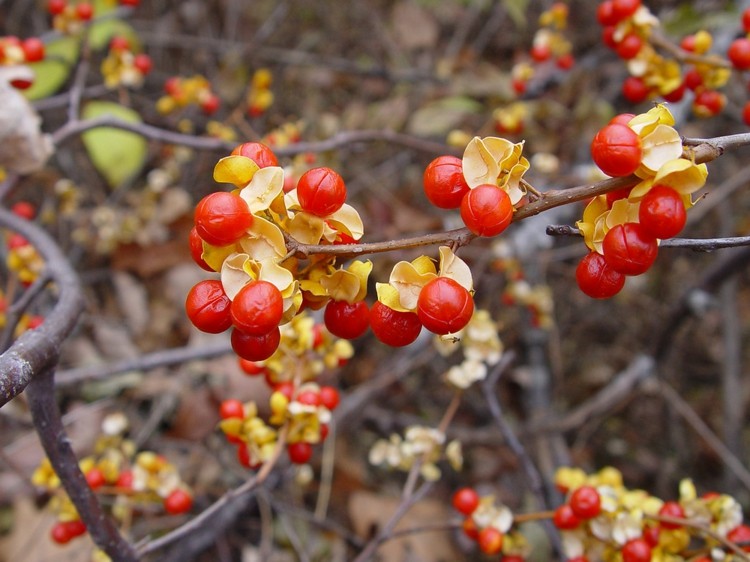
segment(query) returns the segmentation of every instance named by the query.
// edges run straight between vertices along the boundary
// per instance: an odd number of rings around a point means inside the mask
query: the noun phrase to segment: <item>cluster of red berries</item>
[[[280,339],[279,325],[283,314],[283,298],[278,288],[270,282],[259,280],[249,282],[230,300],[218,279],[199,282],[188,294],[186,304],[187,314],[195,326],[208,333],[220,333],[233,326],[231,339],[233,347],[239,356],[251,361],[261,361],[271,356],[278,346]],[[195,213],[195,225],[190,235],[190,245],[193,258],[204,270],[214,271],[202,258],[203,242],[216,246],[228,246],[239,240],[253,224],[253,216],[246,202],[234,192],[215,192],[205,197],[198,203]],[[344,181],[338,173],[328,167],[317,167],[309,170],[302,175],[297,183],[297,196],[303,210],[317,216],[325,217],[339,210],[346,200],[346,189]],[[364,334],[370,324],[370,313],[365,301],[353,302],[330,300],[327,304],[324,317],[326,326],[332,334],[347,339],[354,339]],[[276,157],[268,147],[259,143],[252,142],[239,145],[231,154],[249,157],[261,168],[278,165]],[[340,232],[339,243],[353,242],[352,238]]]
[[[213,92],[209,81],[203,76],[198,75],[190,77],[173,76],[165,81],[163,88],[166,95],[157,101],[157,110],[165,114],[187,106],[193,104],[197,105],[205,115],[213,115],[221,106],[221,98]]]
[[[558,68],[566,71],[571,69],[575,63],[575,59],[571,51],[572,47],[568,39],[563,36],[562,31],[566,28],[569,11],[568,4],[561,2],[555,2],[546,10],[542,13],[539,19],[540,28],[535,35],[533,43],[529,53],[533,65],[538,65],[553,61]],[[533,75],[533,68],[522,63],[513,68],[511,85],[515,93],[520,96],[526,92],[528,79]]]
[[[460,209],[461,218],[468,229],[477,236],[493,237],[504,231],[512,221],[514,209],[507,193],[495,185],[487,184],[470,189],[463,175],[462,159],[453,156],[445,155],[436,158],[428,165],[424,173],[424,191],[429,201],[438,208],[447,209]]]
[[[0,65],[15,65],[33,63],[43,60],[45,56],[45,46],[41,39],[37,37],[32,37],[22,40],[15,36],[0,37]],[[11,80],[11,85],[16,88],[22,90],[29,88],[33,83],[32,79],[24,77],[18,77]]]
[[[292,382],[274,383],[267,376],[268,370],[262,365],[240,359],[240,365],[244,372],[251,376],[258,376],[266,372],[266,378],[275,393],[279,393],[284,396],[287,404],[295,403],[303,407],[314,409],[322,407],[331,412],[337,407],[340,401],[339,391],[333,386],[304,385],[297,389]],[[286,449],[290,462],[297,464],[305,464],[310,460],[314,451],[313,444],[325,441],[329,432],[327,423],[321,423],[314,443],[299,437],[287,444]],[[243,437],[241,431],[236,435],[227,433],[226,437],[229,442],[237,446],[237,459],[243,466],[255,470],[261,466],[262,461],[251,456],[248,439]],[[238,419],[249,425],[254,424],[254,416],[248,416],[244,404],[237,399],[227,399],[220,404],[219,414],[222,420]]]
[[[132,52],[130,43],[126,37],[120,36],[116,36],[111,39],[109,46],[110,53],[120,56],[126,55]],[[145,53],[138,53],[133,55],[132,66],[143,75],[149,74],[153,67],[153,63],[151,58]]]
[[[92,4],[86,1],[70,4],[65,0],[49,0],[47,4],[47,11],[53,16],[60,16],[64,15],[68,18],[76,19],[80,21],[90,21],[94,13],[94,8]]]
[[[452,504],[455,509],[465,516],[462,526],[464,533],[471,539],[476,541],[479,548],[485,554],[492,555],[501,553],[504,541],[504,532],[491,524],[480,528],[472,516],[480,506],[481,499],[478,493],[471,487],[465,487],[456,491],[452,498]],[[516,562],[523,562],[523,557],[511,555],[505,555],[501,560]]]
[[[644,274],[655,261],[658,251],[658,239],[667,239],[676,236],[683,228],[686,222],[686,208],[682,196],[669,186],[653,185],[640,202],[638,209],[638,222],[628,222],[614,226],[605,235],[602,246],[602,254],[592,251],[579,264],[576,271],[576,278],[579,286],[584,293],[594,298],[608,298],[618,293],[625,283],[625,276]],[[591,146],[593,160],[606,174],[617,177],[630,175],[638,169],[642,155],[641,139],[626,123],[633,118],[633,114],[623,114],[616,117],[596,134]],[[630,190],[628,188],[607,193],[607,204],[610,209],[619,199],[627,199]]]

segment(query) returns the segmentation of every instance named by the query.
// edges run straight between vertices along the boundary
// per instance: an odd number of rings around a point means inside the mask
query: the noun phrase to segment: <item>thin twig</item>
[[[376,536],[368,542],[366,546],[353,562],[365,562],[371,559],[382,544],[390,539],[395,528],[408,511],[428,493],[433,486],[433,482],[424,482],[415,493],[401,502],[392,516]]]
[[[113,375],[131,371],[144,371],[164,366],[179,364],[195,360],[208,359],[232,353],[230,342],[222,342],[208,346],[194,347],[188,346],[158,351],[138,357],[105,364],[86,366],[60,371],[57,377],[57,386],[62,387],[79,384],[86,381],[103,379]]]
[[[256,475],[240,486],[227,492],[220,498],[205,510],[182,526],[163,536],[138,546],[137,552],[140,557],[163,548],[186,536],[205,525],[223,509],[235,501],[253,491],[265,481],[271,473],[279,458],[286,442],[286,434],[289,427],[285,426],[279,433],[274,451],[271,456],[263,465]]]
[[[658,380],[658,388],[663,397],[706,443],[710,447],[718,454],[726,465],[746,488],[750,491],[750,473],[739,459],[734,455],[695,411],[669,384],[662,380]]]

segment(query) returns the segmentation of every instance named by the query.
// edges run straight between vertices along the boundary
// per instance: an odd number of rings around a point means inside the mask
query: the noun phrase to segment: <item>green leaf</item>
[[[56,93],[66,81],[79,55],[80,45],[78,39],[71,37],[64,37],[51,42],[45,46],[45,59],[29,65],[36,75],[32,86],[23,92],[27,99],[34,100],[41,99]]]
[[[144,165],[147,153],[147,143],[143,137],[135,133],[110,127],[99,127],[86,132],[82,136],[84,144],[95,167],[104,177],[111,187],[116,187],[139,172]],[[113,102],[95,101],[85,105],[82,112],[82,116],[85,120],[107,115],[132,123],[141,123],[141,118],[136,111]]]
[[[92,24],[89,30],[89,41],[93,50],[103,50],[107,48],[112,38],[116,36],[121,36],[126,38],[130,44],[132,50],[138,51],[140,47],[140,41],[137,33],[132,26],[123,20],[113,18],[100,20]]]
[[[451,130],[459,126],[468,115],[479,113],[482,109],[482,105],[471,98],[460,96],[454,96],[441,99],[427,104],[419,109],[412,115],[408,125],[408,132],[420,136],[441,136],[446,134]]]

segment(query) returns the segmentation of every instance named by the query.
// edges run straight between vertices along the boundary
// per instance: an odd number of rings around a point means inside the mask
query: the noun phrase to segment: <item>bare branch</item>
[[[57,364],[63,340],[71,333],[83,308],[83,298],[77,275],[68,262],[67,258],[48,234],[36,224],[25,220],[0,207],[0,225],[12,229],[26,238],[44,258],[47,269],[45,273],[55,284],[58,294],[57,304],[38,328],[24,332],[10,348],[0,356],[0,407],[23,391],[35,375]]]
[[[54,366],[45,366],[39,370],[34,369],[34,378],[29,385],[27,391],[32,417],[44,450],[70,499],[71,499],[94,542],[101,548],[116,562],[134,562],[139,559],[132,547],[119,533],[112,520],[104,512],[94,493],[89,486],[79,466],[62,423],[59,410],[55,401],[54,382]]]

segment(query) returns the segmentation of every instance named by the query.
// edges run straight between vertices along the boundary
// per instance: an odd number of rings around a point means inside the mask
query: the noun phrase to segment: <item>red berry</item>
[[[70,537],[73,538],[83,535],[87,531],[86,525],[79,519],[68,521],[63,523],[65,526]]]
[[[329,386],[322,386],[319,393],[320,399],[321,404],[329,410],[333,411],[338,405],[340,401],[340,396],[339,392],[335,387]]]
[[[97,489],[106,484],[106,480],[103,472],[98,468],[94,467],[89,470],[85,475],[86,480],[89,486],[93,489]]]
[[[467,516],[471,515],[478,506],[480,501],[480,498],[477,492],[473,488],[465,487],[456,491],[452,497],[452,504],[454,509]]]
[[[33,85],[33,79],[17,78],[10,81],[10,84],[15,88],[19,90],[25,90],[29,88]]]
[[[256,362],[246,360],[242,358],[239,358],[239,363],[240,367],[244,373],[251,376],[265,375],[267,371],[266,367]]]
[[[13,233],[7,240],[7,247],[10,249],[16,249],[30,245],[27,239],[21,235],[17,233]]]
[[[239,155],[247,157],[251,159],[261,168],[272,166],[278,166],[278,161],[275,155],[269,147],[261,143],[255,142],[249,142],[236,146],[231,153],[233,155]]]
[[[219,412],[221,419],[226,419],[235,418],[244,419],[245,415],[244,410],[244,406],[242,402],[236,399],[228,399],[221,402]]]
[[[173,97],[178,97],[181,91],[181,78],[177,76],[174,76],[167,79],[164,84],[163,88],[165,93]]]
[[[692,68],[687,71],[684,78],[684,82],[687,88],[694,91],[698,88],[703,85],[703,78],[696,68]]]
[[[636,538],[626,542],[621,551],[623,562],[650,562],[652,553],[649,545],[643,538]]]
[[[281,320],[283,313],[283,298],[278,288],[271,283],[263,280],[249,282],[241,288],[232,301],[230,312],[233,325],[246,334],[254,336],[261,336],[276,328]]]
[[[220,246],[229,245],[241,238],[252,225],[253,217],[246,202],[242,198],[235,194],[227,192],[214,192],[203,198],[196,207],[195,214],[195,225],[197,232],[201,238],[211,245]]]
[[[534,45],[531,49],[530,54],[534,61],[541,63],[549,59],[551,55],[551,51],[549,45],[538,44],[540,45]]]
[[[681,196],[674,189],[665,186],[657,185],[651,188],[641,201],[639,208],[639,222],[648,234],[658,239],[666,239],[676,236],[683,228],[686,222],[686,210]]]
[[[617,115],[610,120],[608,124],[616,124],[614,123],[625,125],[627,126],[628,124],[635,116],[633,113],[623,113]]]
[[[191,256],[196,264],[206,271],[214,271],[205,261],[202,257],[203,251],[203,241],[197,231],[196,227],[193,227],[190,232],[189,237],[189,243]]]
[[[424,327],[430,331],[439,335],[444,335],[450,333],[456,333],[468,324],[474,311],[474,304],[472,296],[469,291],[453,279],[446,277],[436,277],[427,283],[421,290],[418,298],[417,311],[418,318]]]
[[[606,263],[614,270],[625,275],[639,275],[647,271],[656,259],[658,251],[658,246],[655,238],[647,233],[639,223],[626,223],[617,225],[608,231],[602,243],[603,253]]]
[[[294,394],[294,385],[290,382],[279,383],[274,389],[274,392],[278,392],[285,396],[289,400],[291,401]]]
[[[93,15],[93,8],[91,4],[85,2],[77,4],[75,10],[77,15],[80,20],[87,21],[91,19]]]
[[[742,21],[743,30],[747,33],[750,33],[750,8],[746,8],[743,12],[741,17]]]
[[[337,172],[327,167],[311,168],[301,176],[297,185],[297,194],[299,202],[303,210],[318,216],[327,216],[339,210],[345,202],[346,196],[346,188],[343,180]]]
[[[26,62],[36,62],[42,60],[45,54],[45,47],[43,42],[38,37],[32,37],[23,41],[22,46]]]
[[[575,64],[575,60],[572,54],[568,53],[557,58],[555,62],[558,67],[563,70],[568,70],[572,68]]]
[[[444,209],[453,209],[459,207],[464,196],[470,189],[463,175],[462,160],[456,156],[444,155],[438,157],[429,163],[425,170],[423,178],[424,190],[429,201],[437,207]]]
[[[711,117],[721,112],[726,104],[726,99],[722,93],[716,90],[705,89],[697,93],[694,100],[693,105],[694,112],[701,117]]]
[[[151,70],[153,66],[152,60],[147,54],[140,53],[134,57],[133,63],[134,67],[138,70],[144,75],[148,74]]]
[[[130,44],[128,39],[122,36],[116,36],[111,39],[109,46],[110,51],[126,51],[130,49]]]
[[[625,275],[616,271],[607,264],[603,256],[596,252],[591,252],[581,260],[576,270],[576,281],[581,291],[588,296],[592,298],[610,298],[619,292],[625,284]]]
[[[304,442],[296,442],[288,445],[287,450],[290,461],[295,464],[304,464],[308,462],[312,456],[313,450],[311,444]]]
[[[659,525],[646,525],[643,530],[643,539],[652,547],[656,547],[659,543],[659,539],[661,528]]]
[[[585,485],[578,488],[571,494],[569,503],[574,515],[580,519],[590,519],[597,516],[601,510],[601,499],[597,490],[592,486]]]
[[[462,529],[466,536],[473,540],[477,540],[479,533],[479,531],[472,517],[466,517],[462,523]]]
[[[21,201],[16,203],[11,207],[11,211],[16,215],[27,220],[33,220],[36,215],[36,208],[30,203],[25,201]]]
[[[553,523],[558,529],[565,530],[569,530],[574,529],[580,525],[580,520],[573,511],[572,507],[568,504],[563,504],[556,509],[553,518]]]
[[[502,562],[525,562],[526,560],[523,556],[517,555],[504,555],[502,558]],[[568,562],[572,562],[570,558]],[[578,561],[581,562],[583,561]]]
[[[735,544],[742,545],[742,550],[750,553],[750,525],[742,524],[728,532],[727,539]]]
[[[231,326],[232,320],[230,312],[231,302],[224,290],[220,280],[205,280],[196,284],[190,291],[186,299],[186,311],[190,320],[199,330],[209,333],[221,333]]]
[[[217,95],[213,94],[209,94],[201,101],[200,106],[203,113],[207,115],[213,115],[220,108],[221,104],[221,99]]]
[[[686,35],[680,42],[680,47],[684,50],[691,53],[695,51],[696,44],[696,40],[695,35]]]
[[[592,157],[597,166],[606,174],[612,176],[626,176],[635,172],[640,165],[642,154],[642,145],[641,140],[631,128],[625,125],[616,123],[607,125],[598,132],[592,141],[591,148]]]
[[[740,70],[746,70],[750,69],[750,39],[742,37],[734,40],[730,45],[727,52],[727,55],[734,67]]]
[[[597,19],[601,26],[612,26],[617,25],[618,21],[615,16],[613,9],[613,4],[612,0],[606,0],[600,3],[597,8]]]
[[[416,313],[412,312],[404,312],[393,310],[379,301],[376,301],[370,310],[370,325],[374,334],[378,340],[388,345],[395,347],[400,347],[408,345],[417,339],[422,328],[422,326]]]
[[[33,329],[37,328],[42,325],[44,321],[44,317],[39,315],[34,315],[29,318],[29,319],[27,323],[27,329]]]
[[[686,82],[683,80],[678,87],[662,96],[667,102],[675,103],[679,101],[683,98],[687,88]]]
[[[182,489],[176,489],[167,496],[164,500],[164,507],[166,512],[173,515],[185,513],[191,510],[193,503],[193,499],[191,495]]]
[[[624,188],[616,190],[607,193],[606,196],[607,204],[610,209],[616,201],[621,199],[625,199],[630,195],[631,188]]]
[[[119,475],[115,484],[116,487],[127,490],[131,490],[133,483],[133,474],[131,470],[123,470]]]
[[[636,33],[629,33],[616,45],[616,52],[619,57],[626,60],[634,58],[640,51],[643,45],[642,39]]]
[[[683,508],[678,502],[672,501],[668,501],[663,504],[658,513],[659,515],[682,519],[685,519],[685,513]],[[676,523],[660,522],[661,527],[672,530],[681,528],[683,525]]]
[[[303,405],[316,407],[320,406],[321,402],[320,393],[312,390],[304,390],[299,393],[296,398],[296,401]]]
[[[516,78],[512,79],[512,87],[514,91],[518,96],[522,95],[526,92],[527,86],[527,82]]]
[[[275,352],[279,345],[280,339],[280,331],[277,327],[268,333],[260,336],[255,336],[245,333],[240,330],[235,328],[231,334],[231,344],[234,351],[239,356],[250,361],[261,361],[269,358]]]
[[[618,23],[624,19],[630,17],[637,11],[641,4],[641,0],[612,0],[612,5],[613,17],[616,21]]]
[[[67,526],[64,522],[58,522],[52,527],[51,532],[51,537],[53,541],[59,544],[67,544],[73,537],[70,532]]]
[[[460,213],[463,221],[469,230],[478,236],[492,237],[499,234],[507,228],[513,219],[513,207],[509,197],[506,192],[494,185],[488,184],[483,184],[472,189],[463,197],[460,208]]]
[[[624,96],[630,103],[637,104],[643,102],[648,96],[650,92],[649,88],[641,78],[633,76],[630,76],[624,81],[622,91]]]
[[[325,424],[321,424],[320,427],[320,440],[321,442],[326,440],[328,436],[330,431],[329,426]]]
[[[608,48],[613,50],[616,49],[617,43],[614,38],[616,31],[616,26],[611,25],[603,28],[601,36],[602,37],[602,41]]]
[[[498,553],[502,550],[503,538],[503,534],[497,529],[493,527],[487,527],[479,531],[477,539],[478,546],[483,553],[492,555]]]
[[[124,6],[135,7],[139,6],[140,0],[119,0],[119,3]]]
[[[354,303],[350,303],[343,301],[330,300],[325,308],[324,317],[324,321],[327,329],[332,334],[340,338],[349,339],[354,339],[359,337],[365,333],[369,326],[369,310],[366,301],[359,301]]]
[[[47,8],[48,12],[52,15],[58,15],[62,13],[65,9],[66,5],[66,0],[49,0],[47,4]]]

